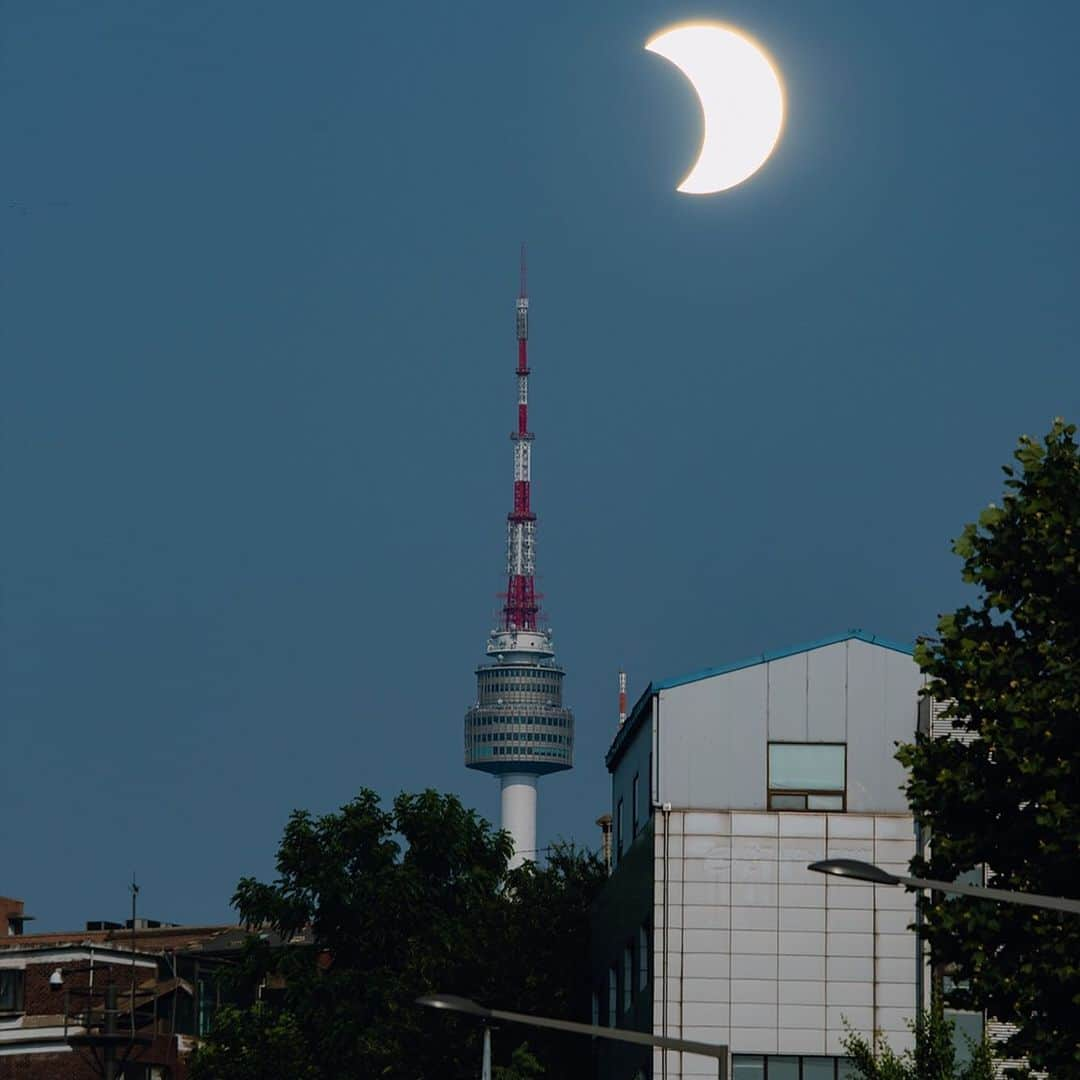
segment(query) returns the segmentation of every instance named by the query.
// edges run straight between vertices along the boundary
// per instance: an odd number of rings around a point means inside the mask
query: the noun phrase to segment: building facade
[[[105,1076],[121,1080],[185,1080],[188,1057],[199,1036],[208,1032],[223,992],[216,974],[235,963],[248,934],[239,926],[166,926],[140,919],[135,926],[101,922],[87,923],[85,930],[9,936],[0,940],[0,1080],[91,1080]]]
[[[896,743],[914,738],[922,677],[908,648],[856,630],[812,644],[649,685],[618,732],[606,757],[612,780],[614,870],[594,911],[592,964],[595,1018],[601,1023],[729,1046],[735,1080],[836,1080],[846,1074],[842,1040],[849,1029],[886,1040],[898,1053],[912,1044],[908,1025],[920,1004],[922,969],[917,957],[913,897],[903,891],[811,873],[806,864],[824,858],[857,858],[903,873],[915,849],[915,829],[902,790],[904,774],[894,757]],[[598,1048],[600,1076],[607,1078],[716,1076],[716,1063],[706,1058],[613,1045]]]

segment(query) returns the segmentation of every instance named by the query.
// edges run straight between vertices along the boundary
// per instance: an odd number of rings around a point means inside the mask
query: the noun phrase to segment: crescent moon
[[[755,42],[731,28],[716,24],[688,24],[662,31],[647,42],[645,48],[673,63],[688,79],[698,95],[704,119],[704,131],[698,159],[676,190],[691,194],[709,194],[730,189],[753,175],[770,156],[779,138],[784,121],[784,93],[778,72],[766,53]]]

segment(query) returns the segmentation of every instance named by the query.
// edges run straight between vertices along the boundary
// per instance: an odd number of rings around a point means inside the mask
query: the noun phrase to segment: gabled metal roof
[[[611,771],[649,706],[650,699],[659,691],[684,685],[829,646],[850,640],[857,640],[911,656],[914,646],[897,642],[857,629],[850,629],[844,632],[809,643],[763,653],[740,661],[703,669],[689,674],[651,682],[637,700],[629,716],[611,744],[605,759],[607,767]]]

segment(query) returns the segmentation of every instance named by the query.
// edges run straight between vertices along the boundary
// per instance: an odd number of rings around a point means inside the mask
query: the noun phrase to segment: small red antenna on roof
[[[527,278],[526,255],[526,243],[522,241],[520,251],[520,288],[519,297],[524,298],[527,294]]]

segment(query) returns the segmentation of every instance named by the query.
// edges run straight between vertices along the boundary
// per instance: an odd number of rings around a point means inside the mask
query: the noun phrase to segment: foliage
[[[509,1066],[493,1066],[493,1080],[534,1080],[544,1075],[546,1071],[534,1054],[530,1050],[526,1041],[514,1049]]]
[[[223,1007],[216,1016],[213,1036],[202,1043],[192,1056],[189,1068],[190,1080],[316,1080],[318,1074],[310,1062],[302,1033],[294,1017],[287,1012],[276,1012],[261,1003],[249,1009]]]
[[[507,1007],[520,1012],[587,1021],[591,1015],[591,979],[588,971],[590,906],[608,877],[602,861],[567,844],[555,844],[549,851],[546,865],[527,862],[508,874],[499,944],[499,961],[495,974],[495,1001],[515,1003]],[[578,1075],[591,1075],[592,1044],[588,1037],[538,1030],[530,1033],[530,1042],[550,1075],[568,1079]]]
[[[851,1060],[856,1076],[863,1080],[995,1080],[991,1051],[985,1039],[980,1043],[970,1046],[969,1060],[961,1067],[956,1060],[953,1022],[945,1018],[939,1002],[918,1017],[910,1026],[915,1036],[915,1049],[897,1054],[883,1041],[876,1050],[863,1035],[849,1031],[843,1040],[844,1050]]]
[[[1058,420],[1042,442],[1023,436],[1014,455],[1018,466],[1007,467],[1003,505],[990,506],[953,546],[963,561],[963,579],[979,589],[977,601],[939,619],[939,640],[921,642],[915,656],[930,679],[927,694],[948,707],[954,726],[980,736],[970,744],[921,736],[897,755],[910,771],[907,794],[919,824],[931,832],[929,857],[912,860],[912,873],[945,881],[984,865],[993,887],[1062,896],[1076,896],[1080,879],[1080,464],[1074,426]],[[950,971],[959,982],[946,996],[955,1007],[987,1010],[991,1016],[1020,1025],[1007,1047],[1008,1057],[1027,1055],[1032,1065],[1060,1079],[1080,1076],[1080,919],[1035,908],[935,894],[922,898],[923,927],[935,964]]]
[[[364,1076],[392,1080],[476,1077],[481,1057],[481,1033],[477,1023],[454,1014],[417,1007],[415,998],[431,992],[451,992],[510,1010],[568,1017],[577,999],[566,987],[586,983],[588,906],[604,875],[596,858],[558,847],[548,867],[507,870],[512,842],[452,796],[430,791],[401,795],[385,810],[374,792],[366,789],[338,812],[316,817],[304,811],[293,812],[278,850],[276,880],[268,884],[244,877],[232,899],[245,925],[254,930],[245,961],[246,977],[257,981],[271,971],[284,977],[284,1007],[296,1022],[317,1080]],[[517,1054],[507,1078],[537,1076],[528,1047]],[[536,1066],[550,1062],[546,1040],[538,1039]],[[273,934],[289,944],[275,947]],[[574,1068],[554,1075],[574,1077]]]

